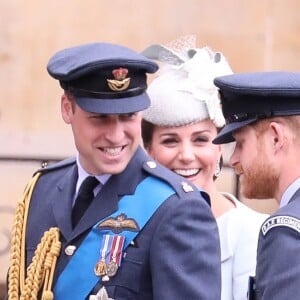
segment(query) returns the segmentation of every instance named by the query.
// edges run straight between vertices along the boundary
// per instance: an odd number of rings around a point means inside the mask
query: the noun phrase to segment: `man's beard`
[[[279,176],[276,172],[272,165],[268,163],[267,159],[264,160],[263,154],[257,160],[246,169],[243,169],[240,165],[239,170],[241,171],[237,172],[243,174],[240,180],[241,184],[241,191],[244,197],[249,198],[261,199],[274,198],[277,188],[278,190]]]

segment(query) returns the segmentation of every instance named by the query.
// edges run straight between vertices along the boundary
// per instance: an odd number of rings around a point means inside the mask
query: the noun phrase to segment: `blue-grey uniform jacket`
[[[72,230],[71,220],[72,200],[74,196],[78,173],[76,164],[74,159],[62,162],[42,170],[43,174],[38,181],[32,196],[27,227],[26,251],[27,255],[27,265],[29,264],[43,233],[51,227],[59,227],[62,246],[55,273],[54,284],[58,277],[72,258],[72,255],[66,255],[65,250],[69,244],[78,247],[93,225],[117,210],[119,201],[122,196],[134,193],[137,186],[144,178],[150,175],[161,178],[173,187],[176,193],[166,199],[135,238],[134,245],[129,245],[116,275],[104,283],[109,297],[115,299],[146,299],[169,300],[173,299],[206,300],[220,300],[220,253],[217,226],[208,204],[207,195],[197,190],[187,191],[181,186],[184,179],[158,164],[156,168],[150,168],[147,163],[150,159],[140,147],[127,167],[121,174],[111,176],[109,180],[102,188],[76,227]],[[99,281],[89,293],[94,295],[103,284]],[[82,271],[78,269],[74,273]],[[146,196],[151,199],[151,195]]]
[[[256,300],[272,300],[295,299],[299,299],[300,283],[300,188],[292,197],[288,204],[279,209],[276,213],[266,220],[262,226],[259,238],[258,247],[256,277]]]

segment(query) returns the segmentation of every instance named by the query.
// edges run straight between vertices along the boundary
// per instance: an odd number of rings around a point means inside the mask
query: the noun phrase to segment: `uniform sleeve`
[[[260,232],[256,278],[256,300],[270,300],[295,299],[299,293],[300,279],[300,257],[299,253],[300,237],[299,233],[297,230],[284,226],[275,226],[264,235]]]
[[[220,248],[217,227],[215,220],[208,205],[203,201],[188,199],[182,199],[169,209],[160,222],[151,245],[150,263],[151,267],[154,300],[169,299],[182,299],[197,300],[201,299],[212,300],[220,299]]]

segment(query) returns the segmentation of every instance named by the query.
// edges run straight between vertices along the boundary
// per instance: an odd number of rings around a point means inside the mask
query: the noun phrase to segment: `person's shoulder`
[[[238,201],[238,205],[237,207],[239,211],[241,216],[246,217],[251,220],[251,224],[254,221],[258,221],[256,222],[261,223],[270,216],[268,214],[261,212],[258,211],[253,208],[248,206],[240,201]]]
[[[232,195],[234,202],[236,206],[237,211],[237,215],[243,219],[246,218],[246,220],[248,220],[252,223],[256,221],[259,223],[262,223],[265,219],[269,217],[269,215],[265,213],[260,212],[256,210],[242,202]]]
[[[258,232],[262,224],[269,216],[269,215],[257,211],[244,204],[233,195],[226,192],[226,197],[230,196],[231,202],[232,200],[236,207],[231,210],[230,218],[230,227],[232,231],[236,231],[241,233],[246,232],[254,232],[254,233]]]
[[[34,174],[40,173],[42,175],[52,172],[63,170],[70,167],[75,165],[76,163],[76,158],[74,157],[70,158],[68,158],[57,162],[44,164],[43,163],[42,167],[37,170]]]
[[[288,231],[292,233],[300,234],[300,203],[299,199],[297,199],[280,208],[273,214],[263,223],[261,228],[261,232],[263,236],[267,236],[269,232],[277,231],[281,229],[289,229]]]
[[[144,171],[150,175],[159,179],[169,184],[175,191],[179,198],[189,198],[193,197],[200,198],[202,197],[206,202],[209,202],[209,196],[204,192],[200,190],[194,185],[190,182],[184,178],[178,175],[164,166],[152,159],[149,159],[144,162],[143,167]]]
[[[228,211],[225,215],[220,217],[220,221],[218,219],[218,225],[220,234],[221,244],[225,244],[224,248],[229,247],[231,251],[227,251],[228,252],[235,256],[237,255],[239,256],[243,253],[255,253],[261,226],[268,215],[260,213],[245,205],[233,195],[229,193],[231,201],[235,204],[235,207]],[[228,193],[226,193],[226,197],[229,198]],[[226,252],[225,249],[221,249]]]

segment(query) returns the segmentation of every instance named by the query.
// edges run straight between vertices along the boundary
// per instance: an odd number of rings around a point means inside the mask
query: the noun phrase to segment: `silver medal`
[[[118,264],[114,261],[110,261],[107,265],[107,275],[110,277],[112,277],[116,275],[118,268]]]

